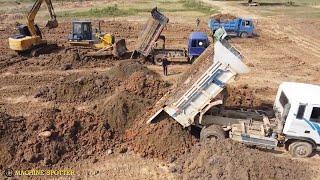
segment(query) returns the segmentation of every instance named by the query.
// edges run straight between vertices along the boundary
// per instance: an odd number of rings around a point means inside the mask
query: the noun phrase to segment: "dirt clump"
[[[191,152],[179,158],[177,162],[178,166],[177,165],[178,172],[180,172],[183,179],[282,179],[299,179],[303,177],[308,179],[312,177],[313,171],[304,163],[300,161],[273,156],[274,154],[266,152],[262,152],[256,149],[246,147],[246,146],[228,139],[228,140],[213,141],[208,141],[197,144],[192,148]]]
[[[218,14],[213,15],[212,14],[211,19],[214,19],[220,22],[223,21],[228,21],[236,19],[237,17],[233,15],[226,13],[228,14],[223,14],[220,13]]]

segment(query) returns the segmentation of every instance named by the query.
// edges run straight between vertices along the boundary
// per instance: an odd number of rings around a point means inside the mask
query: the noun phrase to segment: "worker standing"
[[[198,18],[196,18],[196,27],[199,28],[200,23],[200,19]]]
[[[162,60],[163,72],[166,77],[168,74],[168,68],[169,62],[166,55],[165,57],[164,55],[164,58]]]

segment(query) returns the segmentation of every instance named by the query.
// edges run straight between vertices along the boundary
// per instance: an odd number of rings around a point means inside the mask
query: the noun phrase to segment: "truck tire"
[[[243,33],[242,32],[240,36],[242,37],[240,38],[247,38],[248,37],[248,33],[244,32]]]
[[[161,66],[162,64],[162,58],[159,58],[155,57],[154,61],[156,65],[157,65]]]
[[[312,154],[313,150],[313,145],[307,142],[301,141],[295,141],[290,144],[288,148],[289,151],[292,156],[292,157],[303,158],[308,157]]]
[[[207,127],[205,127],[203,128],[200,133],[200,140],[203,141],[209,139],[225,139],[226,137],[225,132],[221,126],[217,125],[211,125]]]

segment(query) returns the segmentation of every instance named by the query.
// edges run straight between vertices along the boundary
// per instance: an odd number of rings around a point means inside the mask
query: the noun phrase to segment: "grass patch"
[[[217,12],[217,10],[206,4],[200,1],[194,0],[184,0],[180,2],[184,3],[183,4],[183,7],[187,9],[185,10],[189,10],[201,12],[205,14],[212,14]]]
[[[60,17],[109,17],[128,16],[133,15],[137,13],[138,12],[134,9],[120,9],[117,4],[112,6],[108,6],[103,8],[92,8],[86,11],[74,11],[76,12],[70,11],[64,11],[57,13],[57,16]]]

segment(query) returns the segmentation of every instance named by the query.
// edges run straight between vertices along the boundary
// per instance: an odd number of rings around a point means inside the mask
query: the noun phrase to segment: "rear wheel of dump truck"
[[[288,149],[290,153],[293,157],[302,158],[303,158],[307,157],[311,155],[313,151],[313,147],[312,144],[308,143],[309,142],[296,141],[294,142],[293,142],[289,145]]]
[[[217,125],[211,125],[207,127],[205,127],[203,128],[200,133],[200,140],[203,141],[209,139],[225,139],[226,137],[226,136],[225,132],[221,126]]]
[[[248,37],[248,33],[244,32],[243,33],[242,32],[240,36],[243,38],[247,38]]]
[[[154,59],[154,63],[157,65],[161,66],[162,64],[162,58],[158,57],[155,57]]]

